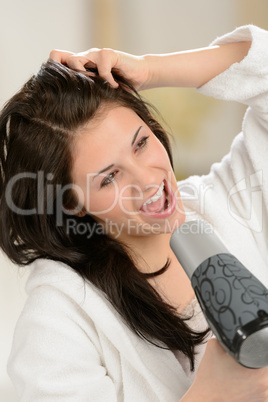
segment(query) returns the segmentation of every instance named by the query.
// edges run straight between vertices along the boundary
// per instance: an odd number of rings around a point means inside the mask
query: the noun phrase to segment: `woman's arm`
[[[268,376],[268,368],[254,369],[246,368],[240,365],[227,353],[216,339],[212,339],[208,341],[205,353],[198,368],[194,382],[180,401],[187,402],[239,401],[248,402],[257,401],[268,402],[268,388],[267,384]]]
[[[50,58],[61,63],[66,64],[71,68],[83,70],[87,67],[97,67],[99,74],[109,82],[112,86],[118,87],[112,76],[112,69],[116,68],[127,78],[132,81],[137,90],[141,90],[158,87],[194,87],[198,88],[225,70],[229,68],[231,64],[241,61],[247,54],[252,42],[237,42],[219,46],[210,47],[182,52],[171,53],[167,54],[136,56],[110,49],[90,49],[84,52],[75,54],[70,52],[54,50],[50,53]]]
[[[213,78],[227,69],[235,62],[240,62],[247,54],[252,42],[239,42],[218,46],[210,47],[182,52],[160,55],[147,55],[144,57],[149,66],[150,78],[149,83],[150,87],[193,87],[197,88],[203,85]]]

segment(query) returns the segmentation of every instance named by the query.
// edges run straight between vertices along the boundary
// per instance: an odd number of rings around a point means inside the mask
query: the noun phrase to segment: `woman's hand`
[[[239,364],[227,353],[216,339],[210,339],[208,343],[205,353],[199,366],[197,372],[196,377],[193,384],[181,400],[181,402],[203,402],[215,401],[219,402],[223,401],[242,402],[268,402],[268,367],[257,369],[249,369],[244,367]]]
[[[111,70],[116,69],[126,78],[132,82],[136,90],[141,90],[149,87],[150,77],[148,64],[143,56],[136,56],[126,53],[105,48],[103,49],[92,48],[84,52],[78,53],[74,53],[66,51],[56,50],[52,50],[50,53],[50,58],[56,61],[69,66],[72,69],[85,71],[85,68],[97,68],[99,75],[110,83],[115,88],[119,87],[114,79]]]

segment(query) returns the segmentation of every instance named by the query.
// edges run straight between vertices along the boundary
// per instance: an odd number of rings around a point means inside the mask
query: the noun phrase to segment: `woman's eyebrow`
[[[94,176],[92,181],[94,181],[95,178],[102,173],[103,173],[108,170],[114,166],[114,164],[112,164],[108,166],[100,171]],[[132,146],[133,146],[141,128],[143,127],[141,126],[140,126],[135,133],[132,140],[131,145]]]
[[[142,127],[143,126],[140,126],[135,133],[132,140],[131,146],[133,146],[134,143],[138,134],[139,134],[139,132]]]

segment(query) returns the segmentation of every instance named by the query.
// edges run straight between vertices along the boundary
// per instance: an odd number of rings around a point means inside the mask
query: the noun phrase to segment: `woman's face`
[[[104,111],[102,115],[88,124],[78,135],[75,141],[73,152],[74,163],[72,172],[74,183],[80,189],[77,193],[80,205],[102,225],[103,229],[113,237],[124,240],[131,236],[145,236],[171,232],[177,227],[184,222],[185,216],[174,174],[165,148],[139,116],[133,110],[119,106],[115,106]]]

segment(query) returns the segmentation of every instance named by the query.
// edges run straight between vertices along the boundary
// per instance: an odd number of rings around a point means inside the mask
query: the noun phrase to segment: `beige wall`
[[[237,0],[234,2],[236,13],[236,20],[238,25],[247,24],[252,24],[257,25],[264,29],[268,30],[268,4],[267,0]]]
[[[1,56],[0,71],[0,105],[4,103],[39,66],[48,56],[49,51],[53,48],[60,48],[78,51],[90,47],[113,47],[136,54],[165,52],[205,46],[211,42],[215,37],[233,29],[240,24],[254,23],[268,30],[268,0],[262,0],[123,0],[0,0],[0,52]],[[240,130],[243,107],[233,103],[228,104],[203,97],[191,90],[173,89],[160,89],[143,94],[154,102],[169,125],[176,138],[174,149],[176,170],[178,178],[194,173],[207,172],[212,162],[219,160],[228,150],[233,137]],[[27,274],[23,275],[24,270],[19,271],[3,257],[0,257],[0,357],[0,401],[12,402],[17,400],[10,382],[5,372],[6,361],[9,353],[14,326],[25,301],[24,284]]]
[[[267,0],[212,0],[185,0],[133,0],[94,0],[94,7],[98,17],[94,25],[95,29],[94,36],[97,47],[113,47],[128,52],[136,54],[169,52],[206,46],[216,37],[234,29],[238,25],[253,23],[267,29]],[[173,151],[176,175],[178,179],[186,177],[192,174],[204,174],[208,172],[212,163],[220,160],[228,151],[233,138],[241,129],[241,120],[246,108],[235,103],[226,103],[202,96],[193,90],[177,89],[155,89],[141,94],[156,105],[164,119],[164,125],[174,136]],[[103,25],[96,22],[103,21]]]

